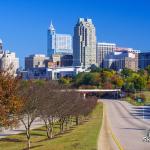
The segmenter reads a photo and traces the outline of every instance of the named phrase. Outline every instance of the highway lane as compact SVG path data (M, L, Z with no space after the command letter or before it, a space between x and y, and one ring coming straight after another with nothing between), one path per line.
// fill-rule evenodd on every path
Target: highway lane
M108 118L106 114L106 110L104 108L103 110L103 120L102 125L99 136L98 141L98 150L119 150L116 143L115 142L112 136L110 128L108 122Z
M145 142L143 141L143 137L145 137L147 133L147 130L150 129L150 107L148 106L144 107L140 107L134 106L124 101L112 100L102 100L105 106L106 111L109 125L115 135L119 141L124 150L150 150L150 142Z

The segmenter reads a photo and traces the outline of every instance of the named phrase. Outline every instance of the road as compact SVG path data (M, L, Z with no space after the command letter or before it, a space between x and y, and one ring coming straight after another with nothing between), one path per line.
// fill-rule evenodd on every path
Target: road
M111 145L112 148L106 148L104 147L100 149L102 150L116 150L117 148L114 148L114 144L115 142L118 147L118 149L122 150L150 150L150 142L145 142L143 141L143 137L145 137L147 133L147 130L150 129L150 106L144 106L146 107L138 106L134 106L124 101L112 100L102 100L102 103L103 101L107 120L106 121L109 127L105 127L105 129L102 127L103 128L101 132L102 134L106 129L108 133L108 139L112 138L110 143L108 140L106 144ZM102 143L102 140L100 140L100 144L104 145L104 143ZM103 139L102 135L100 139L102 139ZM112 142L113 140L114 142L113 144Z

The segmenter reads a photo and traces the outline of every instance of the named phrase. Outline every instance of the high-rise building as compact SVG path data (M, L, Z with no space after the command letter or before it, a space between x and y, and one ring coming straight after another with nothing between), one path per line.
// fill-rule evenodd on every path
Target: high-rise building
M32 70L34 68L42 68L46 67L46 61L47 61L50 59L43 54L36 54L34 55L30 55L27 57L25 57L25 70Z
M0 52L3 48L3 43L1 39L0 40Z
M96 65L96 35L95 26L93 24L91 19L88 19L80 18L77 23L75 27L74 28L73 46L73 65L76 66L83 66L87 68L94 64Z
M104 68L104 60L106 59L107 55L108 55L113 52L114 52L116 48L116 44L112 43L97 43L97 62L99 67Z
M48 56L52 56L54 54L72 54L72 36L68 34L56 34L56 31L52 23L51 24L48 30L47 45L47 54Z
M149 64L150 66L150 52L141 52L143 53L139 53L139 58L138 63L139 61L139 68L141 69L145 69Z
M125 51L136 54L136 53L139 54L140 52L140 50L136 50L132 48L126 48L120 47L116 47L115 51L118 52L124 52Z
M63 57L62 55L61 62L61 66L64 67L68 67L73 65L73 56L71 55L64 55Z
M125 58L125 67L134 70L132 71L137 71L139 68L139 60L138 62L139 58L140 50L137 50L132 48L128 48L116 47L115 53L116 52L122 52L123 53L124 52L128 54L128 57Z
M108 68L113 69L117 71L121 70L125 68L132 69L130 70L137 71L138 69L138 54L136 50L134 52L133 48L132 51L122 50L124 51L117 51L109 53L110 54L106 56L104 60L104 68Z
M14 76L18 75L17 74L17 72L19 68L19 58L17 58L15 53L13 52L11 52L7 50L5 51L3 48L3 43L1 39L0 40L0 70L1 70L5 71Z
M6 71L7 71L12 75L16 76L17 71L19 68L19 58L17 58L15 53L13 52L5 51L4 50L2 54L1 52L0 58L1 56L0 61L0 69Z

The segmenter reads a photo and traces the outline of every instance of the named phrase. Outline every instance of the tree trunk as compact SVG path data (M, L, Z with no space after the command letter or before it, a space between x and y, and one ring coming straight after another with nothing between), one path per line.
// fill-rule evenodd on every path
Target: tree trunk
M28 150L30 150L31 145L30 141L30 137L28 140Z
M50 134L50 131L49 127L46 127L47 132L47 136L49 140L51 138L49 132Z
M28 128L26 133L28 142L27 143L28 150L30 150L31 145L30 138L30 129Z
M76 116L76 125L79 125L79 118L80 117Z
M60 122L60 132L61 134L62 130L61 124L62 125Z
M66 120L66 130L70 129L69 128L68 124L68 120Z
M63 126L63 121L61 124L61 133L63 133L63 129L64 131L63 127L64 128Z
M63 133L64 131L64 123L62 121L60 124L60 133Z
M50 133L50 137L52 140L53 136L53 126L51 126Z
M70 117L70 123L72 127L74 123L73 122L73 117Z

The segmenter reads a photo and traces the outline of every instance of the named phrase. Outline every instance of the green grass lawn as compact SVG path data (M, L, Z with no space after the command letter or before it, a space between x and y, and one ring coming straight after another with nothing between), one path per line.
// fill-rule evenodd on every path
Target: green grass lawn
M102 118L103 108L102 104L98 104L92 113L90 119L88 120L83 124L76 127L77 126L73 126L70 130L65 133L61 135L56 136L54 139L50 140L48 140L46 136L45 129L43 128L37 129L32 131L31 142L32 149L37 150L96 150L97 148L97 140L101 125L102 121ZM8 136L7 138L1 139L0 140L0 150L22 150L26 148L26 138L24 134L20 134L18 135ZM56 132L58 130L57 128Z
M136 94L135 95L140 97L140 94L144 94L146 98L145 102L143 103L138 103L138 102L133 100L129 97L126 98L127 101L132 104L138 106L148 104L150 104L150 91L143 91L141 92L136 92Z

